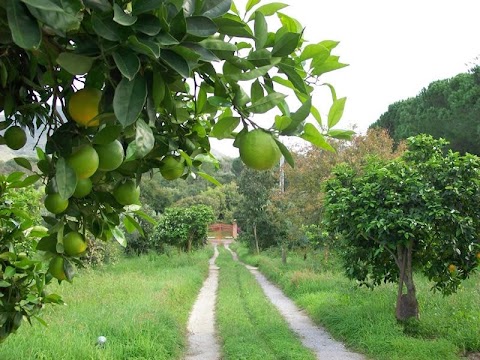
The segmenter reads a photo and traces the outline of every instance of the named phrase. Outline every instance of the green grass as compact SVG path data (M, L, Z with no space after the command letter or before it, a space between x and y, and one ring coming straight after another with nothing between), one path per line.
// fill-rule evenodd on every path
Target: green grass
M464 282L457 294L447 297L430 291L431 284L420 275L415 278L420 306L420 321L411 323L406 330L396 322L394 315L396 296L396 286L392 284L383 285L372 291L364 288L358 288L354 282L346 279L338 265L322 265L322 257L311 257L305 262L301 256L289 254L287 265L282 265L279 254L268 253L257 257L249 255L245 248L239 247L239 255L244 261L259 266L261 271L270 279L275 282L300 306L306 310L315 322L322 325L337 339L344 341L348 347L366 354L373 359L432 360L440 359L444 360L461 358L465 353L480 351L480 273Z
M47 307L44 318L49 324L48 328L36 323L32 326L24 323L17 333L9 337L0 347L0 360L39 359L180 359L185 351L186 337L186 328L189 312L208 271L208 259L212 253L210 249L197 252L191 255L177 255L173 257L151 255L138 258L123 259L117 264L93 271L84 271L71 284L65 283L54 289L62 295L68 306ZM103 348L96 347L96 338L101 335L107 336L107 345Z
M265 297L262 290L254 278L244 266L232 260L231 256L225 249L220 248L220 255L215 263L220 267L217 306L217 318L218 334L223 346L223 360L266 360L295 359L304 360L315 359L314 355L307 349L303 347L301 343L292 332L277 310Z

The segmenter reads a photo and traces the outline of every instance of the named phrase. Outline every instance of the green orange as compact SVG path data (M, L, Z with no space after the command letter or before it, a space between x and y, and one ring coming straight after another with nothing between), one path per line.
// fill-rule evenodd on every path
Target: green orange
M99 113L99 106L102 94L100 90L92 88L84 88L74 93L70 98L68 105L68 111L72 119L78 124L82 126L88 127L99 126L99 120L97 117Z
M122 145L120 141L116 140L108 144L94 146L99 158L99 164L98 169L102 171L111 171L116 169L123 163L124 157L124 150Z
M249 167L258 170L267 170L272 168L279 162L281 155L280 150L272 134L260 129L256 129L250 132L249 132L243 136L240 142L239 147L240 156L243 162Z
M5 143L10 149L17 150L21 149L26 143L27 141L27 137L25 132L21 127L17 126L10 126L5 132L3 136L5 141Z
M161 164L159 168L162 176L167 180L173 180L178 178L182 176L184 171L185 166L183 162L180 157L176 157L171 155L166 155L163 159Z
M49 266L49 272L50 272L52 276L61 281L67 279L64 269L64 258L60 256L56 256L50 261Z
M73 194L73 197L78 198L82 198L86 196L91 192L92 188L92 182L90 178L85 178L87 179L78 179L77 184L75 190Z
M70 167L74 170L76 174L78 179L83 179L87 178L91 176L97 171L99 163L99 158L97 153L93 147L89 145L83 145L78 148L67 158L67 162Z
M45 208L50 212L54 214L59 214L66 210L69 204L69 200L68 199L64 199L57 193L51 193L53 194L49 194L45 197L44 204Z
M65 235L63 239L64 250L65 254L72 256L76 256L81 254L85 252L87 248L87 244L83 236L79 232L73 231Z
M139 203L140 189L136 185L133 180L128 180L120 183L114 188L113 195L117 202L123 205L130 205Z

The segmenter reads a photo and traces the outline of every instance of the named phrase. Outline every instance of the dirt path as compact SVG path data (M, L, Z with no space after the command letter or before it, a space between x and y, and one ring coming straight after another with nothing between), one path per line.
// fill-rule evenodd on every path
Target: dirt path
M210 260L209 274L205 282L191 311L187 327L188 333L188 350L185 360L216 360L220 359L220 347L217 340L215 330L215 307L218 284L218 272L219 268L215 265L215 261L219 253L216 244L214 247L214 255Z
M362 355L348 351L343 344L331 338L327 332L313 323L311 319L307 316L296 306L294 302L285 296L282 291L269 281L254 267L244 264L256 278L268 299L273 303L284 317L293 331L298 335L304 346L312 350L316 354L317 359L340 360L356 360L365 359ZM225 248L230 251L234 260L238 261L237 255L225 243Z

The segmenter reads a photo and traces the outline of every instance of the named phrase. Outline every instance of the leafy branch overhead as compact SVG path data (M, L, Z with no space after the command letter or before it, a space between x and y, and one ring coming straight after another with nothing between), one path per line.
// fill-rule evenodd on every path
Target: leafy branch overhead
M15 162L35 174L22 179L18 186L25 186L41 180L45 186L44 206L51 213L43 218L49 230L38 242L37 250L43 251L50 265L48 271L35 269L32 275L71 281L88 239L115 240L124 246L126 241L121 227L140 229L138 216L151 221L139 208L140 190L138 185L144 175L159 172L168 181L196 174L216 184L216 180L201 169L202 163L215 163L209 141L210 137L235 139L243 161L250 167L263 170L276 165L282 153L292 166L293 158L277 138L282 135L299 136L324 149L333 150L324 137L349 138L353 132L334 129L343 114L345 98L338 99L332 85L326 84L331 90L332 102L327 121L323 122L319 110L314 106L313 91L322 74L345 67L332 52L338 43L330 40L306 44L303 38L303 26L285 13L287 5L275 2L263 4L258 0L249 1L242 12L229 0L0 0L0 109L6 118L0 122L0 142L16 151L25 145L28 131L34 138L47 137L46 148L37 148L38 161L35 167L27 159L17 158ZM8 323L14 324L0 335L0 341L14 331L21 316L32 317L30 313L19 313L12 304L5 302L10 312ZM271 129L260 123L255 115L273 112ZM14 266L15 257L5 259L5 266ZM279 26L272 28L272 17L278 17ZM4 247L2 251L16 253L15 249ZM307 123L310 114L317 124Z

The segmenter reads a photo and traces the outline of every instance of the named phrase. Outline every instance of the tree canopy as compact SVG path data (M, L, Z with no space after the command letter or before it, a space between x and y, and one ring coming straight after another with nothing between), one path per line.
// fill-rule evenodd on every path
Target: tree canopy
M388 109L371 127L379 127L387 129L392 137L397 141L422 133L429 134L437 138L443 137L450 142L450 147L454 150L463 153L468 152L473 154L480 155L478 116L480 112L480 67L476 66L468 73L460 74L452 78L433 82L415 97L391 104Z
M413 278L414 270L422 271L433 283L435 289L446 294L454 293L461 282L477 269L480 261L480 214L478 205L480 200L480 159L473 155L460 156L459 152L445 151L446 140L436 140L426 134L408 139L408 149L401 157L387 162L372 159L363 169L356 170L346 164L335 169L335 177L328 181L326 186L325 225L332 234L340 234L344 247L343 253L347 275L370 287L386 282L395 282L399 284L396 315L399 321L418 316L418 306Z

